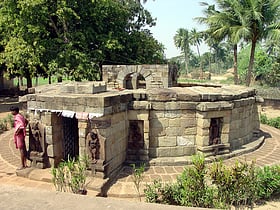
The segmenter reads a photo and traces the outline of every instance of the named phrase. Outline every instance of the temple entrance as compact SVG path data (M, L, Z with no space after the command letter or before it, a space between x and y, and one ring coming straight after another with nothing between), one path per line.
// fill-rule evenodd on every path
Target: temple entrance
M79 154L79 146L78 127L78 120L75 118L70 118L64 117L62 118L63 126L63 137L64 135L63 142L63 152L64 150L63 156L64 160L68 160L68 158L76 158Z
M132 73L130 74L129 74L125 77L124 82L124 88L129 89L138 89L140 88L145 89L146 87L146 82L144 77L143 76L143 75L136 73Z
M144 133L143 131L144 121L140 120L132 120L130 121L129 122L129 132L128 139L127 154L127 158L126 158L128 162L135 162L140 161L142 160L141 156L144 155Z
M146 89L146 82L144 77L142 76L144 75L139 74L137 77L137 90L139 88Z
M133 74L129 74L125 77L124 81L125 79L124 84L125 85L124 88L129 89L133 89L132 78Z
M221 142L221 136L222 122L222 118L211 118L210 126L209 131L209 145L211 145L220 144Z

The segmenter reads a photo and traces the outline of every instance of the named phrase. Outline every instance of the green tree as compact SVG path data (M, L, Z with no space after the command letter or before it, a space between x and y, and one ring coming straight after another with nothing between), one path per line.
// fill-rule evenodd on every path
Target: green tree
M145 10L140 1L130 0L115 1L115 0L94 1L88 0L26 0L16 1L4 0L0 2L0 36L2 40L0 49L1 57L0 64L4 65L10 77L23 76L28 79L28 87L31 87L31 78L38 75L49 76L66 76L70 79L80 81L84 79L91 80L100 80L102 75L101 68L102 64L117 64L160 63L165 62L163 51L164 51L164 46L152 37L151 33L147 28L155 25L155 21L147 10Z
M216 43L220 42L224 39L227 39L231 43L233 47L234 56L234 80L235 84L238 84L237 56L237 45L242 38L244 28L242 26L242 17L240 14L238 0L216 0L217 5L219 9L218 11L214 5L210 5L206 3L201 4L208 7L203 11L205 17L200 17L196 18L199 22L207 24L208 28L205 32L213 39L215 40L215 45L218 46Z
M189 33L187 29L179 28L176 33L174 37L173 36L174 40L175 46L181 50L184 54L185 64L186 73L188 76L189 70L188 64L189 66L190 42Z
M251 42L251 48L249 65L246 80L246 85L249 86L251 82L253 66L254 66L254 59L256 47L256 44L266 38L271 39L275 39L279 40L280 36L280 32L279 28L280 22L279 23L280 4L280 0L259 0L257 1L247 0L240 1L242 10L241 11L245 21L243 25L245 26L248 32L244 38Z

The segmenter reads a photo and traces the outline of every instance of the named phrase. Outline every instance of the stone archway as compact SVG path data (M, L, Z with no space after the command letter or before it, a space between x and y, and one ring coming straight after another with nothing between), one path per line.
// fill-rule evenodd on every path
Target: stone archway
M116 81L119 85L119 87L129 89L148 88L151 78L151 74L150 70L145 69L140 66L133 66L133 68L131 67L124 68L120 71L119 71L117 76Z
M123 88L128 89L137 89L141 88L142 89L146 89L146 81L143 75L138 73L131 73L127 75L124 78L123 84Z

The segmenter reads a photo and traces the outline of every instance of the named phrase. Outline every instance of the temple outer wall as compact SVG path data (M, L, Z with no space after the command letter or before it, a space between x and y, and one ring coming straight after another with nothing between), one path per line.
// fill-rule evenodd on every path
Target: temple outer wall
M27 96L27 103L30 114L30 121L37 121L44 125L45 129L46 150L50 165L55 166L61 161L64 154L62 141L63 137L62 117L60 115L60 110L69 110L76 113L76 117L82 113L90 113L101 114L88 120L88 116L84 118L78 118L78 127L79 155L87 154L86 136L93 129L97 130L101 143L98 172L101 177L107 177L117 172L126 160L129 129L129 121L139 121L143 122L144 145L141 152L140 161L148 161L153 159L181 157L190 156L197 153L203 153L207 155L215 155L229 152L251 141L255 130L259 129L258 101L254 91L247 91L237 90L241 93L235 95L226 94L227 89L208 88L212 91L222 91L226 95L218 94L200 94L202 87L193 87L188 89L180 88L153 89L145 91L114 91L95 94L48 95L44 94L31 94ZM209 146L209 131L210 123L213 118L221 119L222 125L219 145Z

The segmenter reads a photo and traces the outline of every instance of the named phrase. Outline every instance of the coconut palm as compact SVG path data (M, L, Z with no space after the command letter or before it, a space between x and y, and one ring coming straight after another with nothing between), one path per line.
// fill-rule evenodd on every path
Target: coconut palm
M198 55L199 56L200 64L200 69L202 72L202 65L200 52L199 47L203 40L204 34L205 33L197 31L194 27L190 32L190 44L196 46Z
M177 31L175 37L174 35L174 40L175 46L181 50L184 54L185 62L186 73L188 76L189 70L188 68L189 62L190 46L189 33L187 29L179 28Z
M237 45L239 41L243 39L248 42L251 42L251 48L249 65L246 78L246 85L250 86L254 61L254 59L256 44L266 38L275 39L279 40L280 36L280 24L279 20L280 6L280 0L215 0L220 11L215 10L207 11L206 17L198 20L205 23L209 26L208 32L219 39L226 38L233 43L235 56L235 68L237 64Z
M207 24L208 28L205 32L217 42L221 42L223 39L227 39L231 43L233 47L234 57L234 83L238 85L237 61L237 45L242 38L246 33L246 31L242 25L243 18L239 11L240 10L239 5L240 7L239 0L217 0L217 5L220 11L216 10L215 5L208 5L206 2L201 4L205 6L209 6L203 11L206 17L200 17L196 18L199 22Z
M256 1L250 0L241 1L243 8L242 13L245 18L245 25L248 32L247 36L244 38L251 43L251 48L249 65L246 80L246 85L249 86L251 82L254 59L256 44L266 38L271 39L275 39L280 40L280 23L279 19L280 11L280 0L260 0Z

